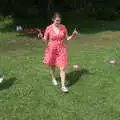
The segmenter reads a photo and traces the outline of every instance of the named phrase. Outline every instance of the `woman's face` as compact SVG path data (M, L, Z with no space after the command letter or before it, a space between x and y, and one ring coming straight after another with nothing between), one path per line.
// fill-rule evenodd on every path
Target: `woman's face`
M58 24L57 25L61 23L61 18L59 17L57 17L53 20L54 24Z

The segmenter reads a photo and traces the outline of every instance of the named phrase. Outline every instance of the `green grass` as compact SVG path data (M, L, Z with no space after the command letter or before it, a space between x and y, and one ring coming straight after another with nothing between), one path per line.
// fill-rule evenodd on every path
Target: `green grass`
M120 82L120 61L119 63L120 57L120 31L108 31L98 32L94 34L79 34L74 40L67 42L69 54L70 63L68 69L70 72L67 76L67 83L69 87L69 93L65 94L61 92L59 86L57 87L52 86L51 81L50 73L48 68L43 65L42 60L45 44L39 40L31 40L28 36L23 36L19 33L13 32L0 32L0 71L3 71L5 74L5 78L4 82L0 86L0 120L120 120ZM80 65L81 69L80 71L76 71L71 68L72 64L76 64ZM115 59L118 63L114 65L108 64L108 60ZM58 69L56 75L59 80L59 73ZM0 22L3 27L5 23Z

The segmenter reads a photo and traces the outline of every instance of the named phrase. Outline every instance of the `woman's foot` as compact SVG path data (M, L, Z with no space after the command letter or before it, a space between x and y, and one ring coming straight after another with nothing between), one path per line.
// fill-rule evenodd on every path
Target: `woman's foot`
M56 80L52 80L53 85L57 86L58 84Z
M61 87L62 92L67 93L69 91L67 87L63 86L64 87Z

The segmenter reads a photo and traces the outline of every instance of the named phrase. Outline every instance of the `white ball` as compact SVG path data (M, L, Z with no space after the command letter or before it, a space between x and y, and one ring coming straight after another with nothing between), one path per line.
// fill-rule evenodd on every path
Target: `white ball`
M73 65L72 67L75 69L79 69L80 68L79 65Z
M109 61L110 64L116 64L116 61L114 60Z

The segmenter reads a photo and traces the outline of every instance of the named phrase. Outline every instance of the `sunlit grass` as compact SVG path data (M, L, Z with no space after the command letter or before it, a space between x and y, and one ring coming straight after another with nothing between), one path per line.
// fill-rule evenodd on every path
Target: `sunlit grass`
M38 39L34 40L29 37L24 35L24 37L21 33L11 32L0 31L0 71L3 71L5 75L5 80L0 86L0 120L50 120L114 120L120 120L120 103L119 105L120 97L119 93L120 89L119 85L120 83L120 61L119 63L120 56L119 54L120 50L120 46L119 31L102 31L92 34L80 34L73 40L65 43L69 46L68 47L70 64L69 65L68 70L72 72L67 75L67 83L69 87L70 92L67 94L63 94L60 90L60 86L56 87L52 86L51 81L49 70L46 66L43 65L42 61L45 45L42 41ZM72 64L79 64L81 71L76 71L72 69ZM114 65L109 64L108 61L114 59L118 62ZM59 72L57 69L57 77L59 80Z

